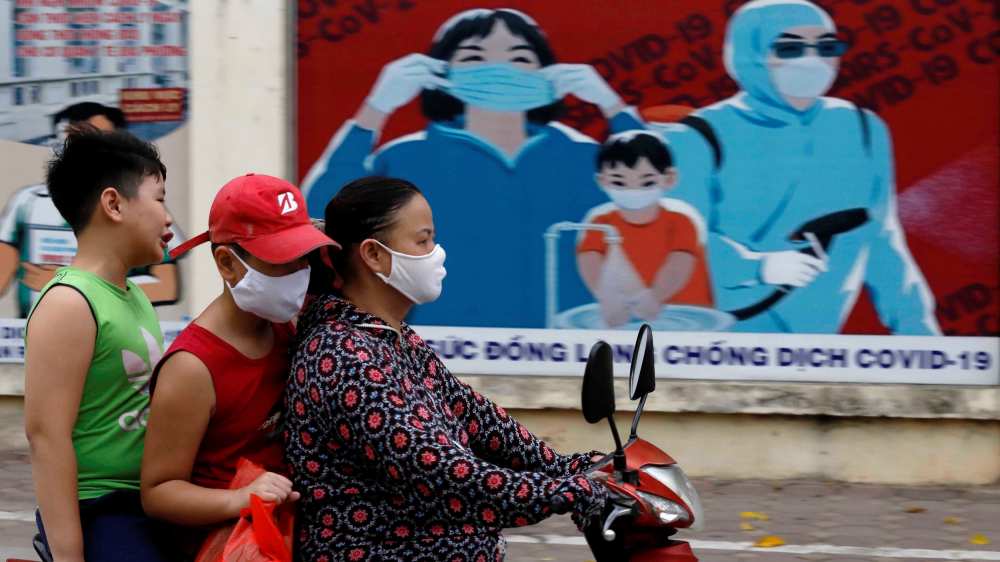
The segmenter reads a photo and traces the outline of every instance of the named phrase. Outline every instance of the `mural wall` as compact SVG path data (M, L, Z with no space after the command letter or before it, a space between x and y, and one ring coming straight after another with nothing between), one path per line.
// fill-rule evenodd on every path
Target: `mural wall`
M945 353L940 371L969 369L995 374L1000 315L998 288L997 106L1000 6L993 1L901 0L658 2L514 2L494 11L474 2L328 2L299 1L299 172L314 217L345 182L371 173L406 178L424 190L434 210L439 242L448 250L448 276L441 300L416 308L410 320L417 325L483 328L461 348L469 361L488 361L487 340L540 330L625 330L646 322L673 337L721 339L765 352L767 365L816 369L843 368L865 368L858 356L863 349L878 355L907 336L956 336L923 340L921 351ZM839 335L835 345L816 353L808 334ZM780 366L780 347L806 351L806 359ZM756 367L743 358L735 362L698 360L698 366ZM879 367L909 369L899 354Z

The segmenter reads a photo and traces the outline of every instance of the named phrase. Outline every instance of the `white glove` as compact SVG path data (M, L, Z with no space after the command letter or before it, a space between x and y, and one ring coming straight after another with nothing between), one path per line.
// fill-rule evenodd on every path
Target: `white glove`
M584 64L556 64L539 69L541 73L553 84L557 97L561 98L568 94L572 94L582 100L596 105L606 111L623 104L621 97L609 86L603 78L592 66Z
M789 250L790 251L769 252L763 254L760 269L760 276L764 283L774 285L787 285L800 288L808 285L815 279L820 272L824 272L828 270L827 264L822 260L805 253Z
M386 65L380 73L366 101L369 106L385 114L389 114L411 101L423 90L449 87L451 83L440 75L446 72L448 65L447 61L432 58L422 54L410 54Z

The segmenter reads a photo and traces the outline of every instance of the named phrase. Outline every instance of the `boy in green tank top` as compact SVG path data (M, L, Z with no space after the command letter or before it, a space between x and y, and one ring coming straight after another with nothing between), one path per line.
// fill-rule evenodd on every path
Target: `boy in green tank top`
M166 170L153 146L124 132L81 131L71 135L48 166L47 187L55 205L78 239L78 251L69 267L61 269L44 288L27 322L26 342L25 421L39 511L39 531L56 562L169 561L164 529L143 514L138 489L148 404L148 383L152 368L162 356L162 333L148 297L126 277L128 270L161 262L170 234L171 218L164 205Z

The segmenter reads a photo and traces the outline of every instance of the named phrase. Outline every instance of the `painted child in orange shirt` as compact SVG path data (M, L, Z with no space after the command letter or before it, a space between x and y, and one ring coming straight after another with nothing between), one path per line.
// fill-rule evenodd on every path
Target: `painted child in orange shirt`
M682 202L663 196L676 185L677 177L669 149L659 136L645 131L629 131L609 137L598 153L596 181L612 201L592 209L582 222L614 226L623 239L620 247L608 244L601 231L587 231L577 246L577 265L582 278L598 302L606 324L611 327L623 325L633 317L651 321L656 319L666 303L712 307L712 298L704 250L704 221L693 208Z

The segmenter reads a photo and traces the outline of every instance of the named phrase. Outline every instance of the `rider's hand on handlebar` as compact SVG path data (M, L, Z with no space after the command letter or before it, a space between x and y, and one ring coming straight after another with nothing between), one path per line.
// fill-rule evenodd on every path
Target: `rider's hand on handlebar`
M610 488L608 488L608 504L614 503L615 504L628 507L632 506L635 503L634 499Z
M595 525L600 529L608 517L616 508L623 507L631 509L634 504L632 499L625 496L598 482L594 485L601 485L606 491L606 500L599 514L595 514L589 517L583 517L576 513L573 514L572 518L578 529L583 532L588 526Z

